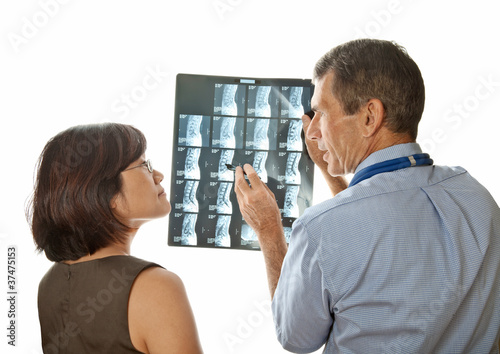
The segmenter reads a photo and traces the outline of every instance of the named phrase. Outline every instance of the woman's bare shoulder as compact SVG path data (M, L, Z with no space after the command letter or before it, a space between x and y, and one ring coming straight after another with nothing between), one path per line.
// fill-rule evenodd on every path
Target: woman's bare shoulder
M173 272L160 267L150 267L140 273L137 277L134 284L135 290L152 296L161 292L162 297L167 293L179 291L185 291L183 282L179 276Z
M146 352L163 352L168 351L174 353L202 353L194 318L184 284L180 277L174 273L160 267L151 267L141 272L136 279L131 290L129 300L129 329L132 342L137 349Z

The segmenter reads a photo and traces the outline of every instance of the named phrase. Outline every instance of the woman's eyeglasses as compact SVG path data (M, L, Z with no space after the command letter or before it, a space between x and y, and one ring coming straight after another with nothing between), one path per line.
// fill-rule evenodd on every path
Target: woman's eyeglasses
M150 158L143 163L139 165L125 169L124 171L126 171L140 167L145 166L146 166L149 172L152 173L153 173L153 168Z

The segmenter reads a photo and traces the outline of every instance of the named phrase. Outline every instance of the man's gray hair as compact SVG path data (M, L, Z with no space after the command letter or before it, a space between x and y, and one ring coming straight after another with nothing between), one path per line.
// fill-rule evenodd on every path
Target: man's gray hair
M425 88L421 73L417 65L408 54L405 48L391 41L368 39L361 39L348 42L331 49L317 62L314 70L313 79L316 80L333 71L334 75L332 90L333 95L338 99L345 114L352 115L359 111L362 105L372 98L379 99L383 104L385 111L385 124L392 131L396 133L407 133L415 140L418 132L418 125L423 112L425 100Z

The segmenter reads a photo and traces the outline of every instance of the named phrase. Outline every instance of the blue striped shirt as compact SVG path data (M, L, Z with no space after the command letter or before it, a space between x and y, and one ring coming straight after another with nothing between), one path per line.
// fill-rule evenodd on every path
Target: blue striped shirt
M489 192L461 167L419 166L379 174L343 191L333 198L310 208L295 222L272 305L274 319L278 338L284 348L297 353L309 353L325 346L324 353L498 353L500 318L500 210ZM422 152L417 143L393 146L373 153L357 167L357 171L376 163Z

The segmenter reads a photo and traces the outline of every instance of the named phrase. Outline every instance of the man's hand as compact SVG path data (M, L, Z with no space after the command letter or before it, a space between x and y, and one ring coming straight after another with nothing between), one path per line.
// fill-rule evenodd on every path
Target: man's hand
M303 126L304 138L308 153L314 163L319 167L322 172L325 171L326 173L328 165L326 161L322 159L325 152L319 149L317 141L312 140L307 137L307 131L310 124L312 120L308 115L304 114L302 117Z
M250 184L245 180L242 167L237 166L235 173L236 180L235 183L235 191L242 215L246 222L255 232L258 236L267 230L273 230L277 232L282 230L280 211L276 202L275 196L265 183L261 181L256 172L251 165L247 164L244 167L248 177Z
M344 176L340 176L336 177L331 176L328 172L328 163L322 158L325 152L319 149L317 141L312 140L307 138L307 131L310 124L312 120L308 115L303 115L302 118L305 143L308 151L308 153L314 163L318 166L324 177L330 189L333 196L347 188L348 184Z
M281 214L274 195L267 185L261 181L256 172L248 163L244 167L248 177L249 183L245 180L243 169L238 166L235 172L235 191L241 212L244 219L257 235L264 256L268 278L269 289L272 297L277 286L281 270L282 263L287 250L287 246L281 221Z

